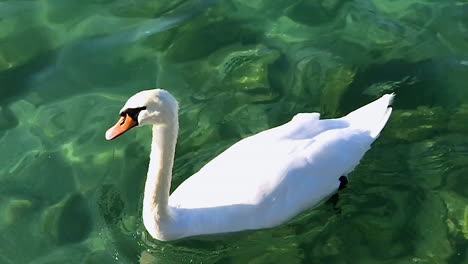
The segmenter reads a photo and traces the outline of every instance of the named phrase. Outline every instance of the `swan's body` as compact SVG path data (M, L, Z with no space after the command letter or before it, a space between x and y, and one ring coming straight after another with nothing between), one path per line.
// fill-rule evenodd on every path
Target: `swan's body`
M155 238L161 240L172 240L190 236L240 231L273 227L285 222L305 210L312 207L338 189L340 176L346 175L353 170L385 125L392 111L390 105L394 95L385 95L379 99L339 119L319 120L319 113L298 114L289 122L281 126L267 130L239 141L208 163L199 171L184 182L169 196L169 192L178 125L176 100L165 90L150 90L138 93L129 100L121 111L122 120L105 134L108 139L113 139L135 125L153 124L153 138L149 169L145 189L143 211L143 221L149 233ZM128 124L128 119L135 123Z

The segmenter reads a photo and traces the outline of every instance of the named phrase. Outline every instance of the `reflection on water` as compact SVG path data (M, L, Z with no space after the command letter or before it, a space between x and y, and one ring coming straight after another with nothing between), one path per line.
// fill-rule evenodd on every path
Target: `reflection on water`
M144 1L112 0L60 1L56 0L18 1L0 1L0 161L0 263L399 263L468 263L468 192L466 187L468 168L468 88L468 3L461 1L288 0L284 1L250 0L217 1L213 0ZM144 129L133 132L114 142L104 142L104 131L112 122L125 99L137 91L156 86L169 90L181 101L180 134L173 181L173 189L214 156L241 138L285 122L298 112L320 111L327 117L341 115L391 91L396 92L395 110L387 128L351 177L349 187L342 191L336 208L327 201L282 226L273 229L185 239L169 243L154 241L145 231L141 221L141 199L148 160L150 132Z

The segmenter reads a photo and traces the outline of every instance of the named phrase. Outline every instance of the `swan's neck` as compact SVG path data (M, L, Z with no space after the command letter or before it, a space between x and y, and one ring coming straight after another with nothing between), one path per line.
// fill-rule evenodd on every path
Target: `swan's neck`
M153 125L153 131L150 160L145 187L143 205L143 217L144 223L148 231L154 236L160 236L164 228L160 225L170 222L171 214L168 204L169 194L172 176L172 172L178 129L178 121L175 119L171 125Z

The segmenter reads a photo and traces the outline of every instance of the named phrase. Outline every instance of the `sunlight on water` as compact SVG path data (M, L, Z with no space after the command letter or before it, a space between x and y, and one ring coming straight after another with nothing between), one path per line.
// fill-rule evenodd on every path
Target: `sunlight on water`
M260 0L141 0L50 0L24 1L0 0L0 156L0 263L418 263L468 263L468 28L468 2L464 0L441 1L427 0L290 0L282 1ZM167 89L180 101L180 134L174 170L173 189L216 155L241 138L286 122L296 113L318 111L328 118L342 115L386 93L395 92L394 112L386 129L351 176L349 187L341 191L337 210L327 201L274 229L186 239L169 243L153 240L143 227L141 217L142 192L148 160L150 130L133 131L114 142L104 141L104 133L118 116L118 110L129 96L140 90L155 87Z

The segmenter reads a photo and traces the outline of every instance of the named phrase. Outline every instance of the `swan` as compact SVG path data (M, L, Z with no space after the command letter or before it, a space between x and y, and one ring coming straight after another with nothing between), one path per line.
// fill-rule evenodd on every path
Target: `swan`
M341 118L320 120L320 113L298 113L287 123L240 140L212 160L181 184L173 193L169 195L178 129L178 102L169 92L161 89L154 89L141 91L129 98L121 110L118 122L105 133L106 140L112 140L134 127L152 125L152 140L149 166L145 184L143 202L143 224L153 238L163 241L173 240L193 236L269 228L282 224L302 212L312 207L336 191L340 185L340 177L348 175L356 166L384 127L392 112L391 104L395 94L387 94Z

